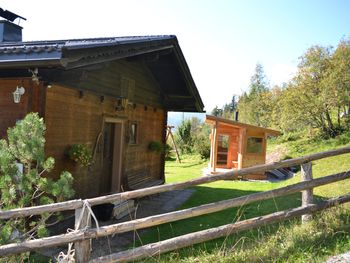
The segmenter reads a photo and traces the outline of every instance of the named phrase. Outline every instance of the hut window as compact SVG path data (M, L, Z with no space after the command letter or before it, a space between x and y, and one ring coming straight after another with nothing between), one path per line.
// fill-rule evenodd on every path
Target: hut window
M129 137L129 144L137 144L137 137L138 131L138 127L137 123L132 123L130 124Z
M247 141L247 153L262 153L263 143L263 138L253 137L249 137Z

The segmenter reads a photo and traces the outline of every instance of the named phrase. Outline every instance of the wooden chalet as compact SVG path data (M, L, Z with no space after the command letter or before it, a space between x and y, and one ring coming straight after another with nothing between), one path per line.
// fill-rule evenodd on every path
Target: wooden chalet
M46 124L46 155L54 157L56 162L55 168L50 176L57 177L63 169L72 173L75 179L74 186L78 197L91 197L114 192L137 189L164 182L164 154L153 152L148 149L149 142L165 143L167 116L167 111L179 111L202 112L204 106L176 37L172 35L156 36L123 37L23 42L21 34L22 28L8 21L0 21L0 32L3 36L0 40L0 137L5 138L7 128L13 126L29 112L37 112L43 117ZM84 168L68 158L66 152L72 144L86 144L93 152L93 165ZM15 103L13 95L16 90L21 100Z
M211 172L215 174L218 170L229 169L239 169L261 164L265 164L266 158L266 144L268 136L276 136L280 134L278 131L261 127L230 120L209 115L206 115L206 119L205 122L212 126L210 138L211 142L210 163L209 164ZM260 174L252 174L244 178L250 179L266 179L266 175L262 173Z

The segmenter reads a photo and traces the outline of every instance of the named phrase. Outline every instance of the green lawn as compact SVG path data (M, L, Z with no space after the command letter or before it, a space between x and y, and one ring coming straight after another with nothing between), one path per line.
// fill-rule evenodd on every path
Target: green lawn
M245 232L225 239L216 240L163 255L155 259L147 259L146 261L155 262L181 261L206 262L214 261L225 262L256 262L286 261L293 262L308 258L314 261L321 261L327 256L350 249L350 239L348 219L348 210L339 211L330 214L339 214L339 219L331 218L332 222L343 221L337 225L330 227L324 223L322 218L330 216L326 213L319 220L315 220L314 226L307 229L299 224L299 219ZM228 209L224 211L162 225L151 229L141 237L143 244L155 242L184 234L214 227L245 219L267 214L277 211L299 206L301 202L300 193L250 204L243 207ZM182 205L179 209L187 208L262 191L270 190L300 181L300 173L293 178L279 183L251 181L220 181L208 184L192 187L195 191L188 201ZM166 183L185 181L201 176L203 168L207 166L207 161L203 161L197 156L183 156L181 165L175 161L166 161ZM275 150L277 144L281 147L287 147L289 156L294 157L344 146L350 143L341 138L336 140L322 142L316 141L296 141L284 143L272 142L268 150ZM346 154L313 162L313 174L315 178L340 172L350 169L350 154ZM315 198L325 198L346 193L350 191L350 180L347 180L314 189ZM288 249L288 253L281 248L276 253L274 247L282 244ZM304 239L303 242L294 240L294 236ZM325 225L327 229L317 234ZM283 241L278 241L283 235ZM266 242L271 245L266 247ZM266 259L263 261L258 257Z

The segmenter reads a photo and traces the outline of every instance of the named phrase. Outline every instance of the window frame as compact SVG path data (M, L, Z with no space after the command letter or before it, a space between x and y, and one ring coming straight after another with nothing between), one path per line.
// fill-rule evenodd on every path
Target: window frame
M264 153L264 138L259 136L260 137L256 136L249 136L247 139L246 149L246 153L249 154L263 155ZM257 139L261 140L260 147L259 151L249 151L249 143L250 139Z
M139 123L135 121L131 121L129 125L128 140L128 144L131 145L135 145L139 144ZM135 134L132 134L133 126L135 127Z

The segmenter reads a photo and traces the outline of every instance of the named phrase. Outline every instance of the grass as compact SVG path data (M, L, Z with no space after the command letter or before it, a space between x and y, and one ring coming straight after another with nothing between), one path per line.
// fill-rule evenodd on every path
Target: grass
M167 262L171 261L186 262L286 262L305 262L304 258L311 262L323 261L326 256L350 250L349 219L348 207L340 213L331 212L325 213L308 225L309 229L303 229L307 226L301 226L298 219L241 233L222 239L211 241L146 260L152 262ZM181 235L222 225L294 207L300 206L301 202L300 193L254 203L242 207L229 209L215 213L162 225L152 228L141 237L140 244L151 243ZM274 189L300 181L300 173L293 178L279 183L250 181L220 181L208 184L192 187L195 191L189 200L178 209L187 208L262 191ZM286 153L291 157L296 157L312 153L349 145L350 139L350 132L335 139L325 141L306 139L295 139L291 141L271 141L269 148L270 152L282 146L287 149ZM181 165L174 160L166 162L166 183L185 181L201 176L208 162L202 160L197 156L183 156ZM350 153L313 162L313 174L315 178L340 172L350 169ZM350 188L350 180L348 180L316 188L314 192L316 200L348 193ZM339 222L338 226L327 222L326 229L321 228L326 224L322 218L327 218L333 222ZM294 239L305 240L299 244Z

